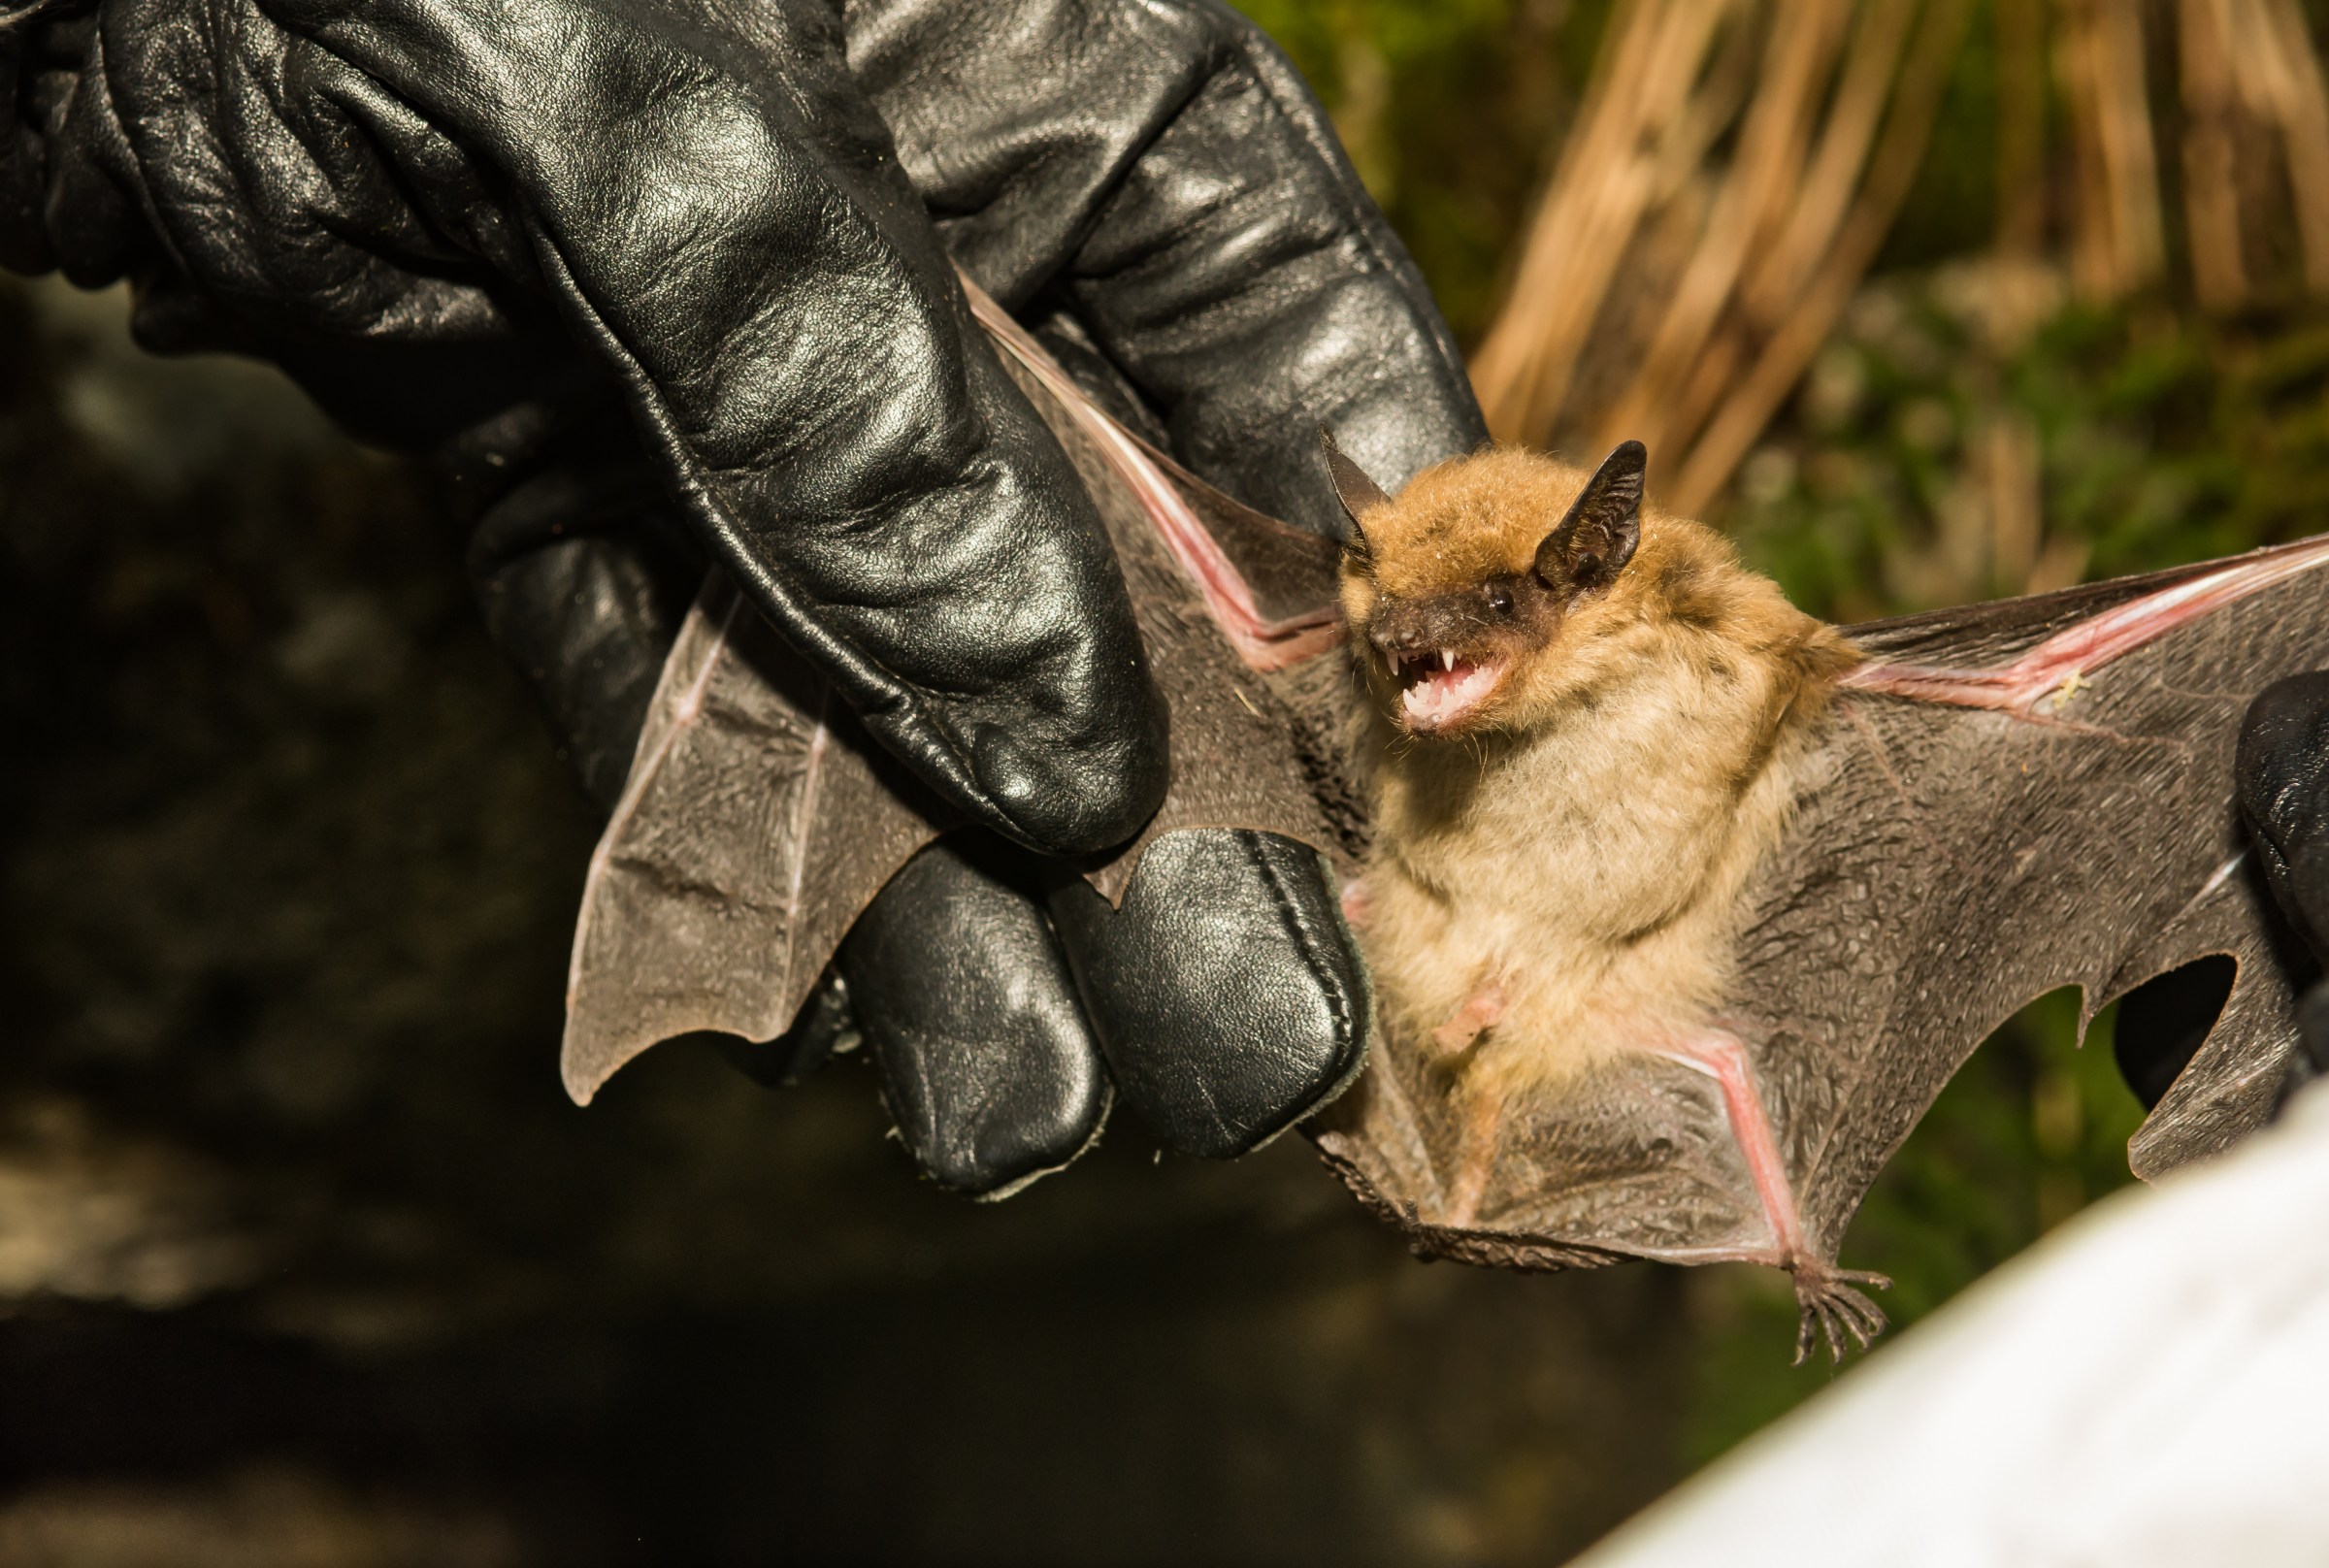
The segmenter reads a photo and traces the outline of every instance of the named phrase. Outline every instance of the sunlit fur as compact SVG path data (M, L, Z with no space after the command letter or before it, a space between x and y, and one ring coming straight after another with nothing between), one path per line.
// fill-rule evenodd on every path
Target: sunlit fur
M1369 554L1345 562L1342 603L1375 698L1364 740L1376 834L1361 932L1394 1047L1443 1054L1465 1092L1501 1101L1618 1051L1705 1024L1726 986L1738 898L1758 859L1783 832L1806 729L1855 654L1835 630L1793 608L1771 581L1745 569L1725 540L1699 524L1644 507L1637 554L1610 584L1588 594L1555 582L1533 636L1508 639L1513 667L1475 723L1455 737L1411 736L1396 723L1397 685L1361 636L1381 595L1420 598L1463 591L1497 573L1525 573L1590 476L1587 469L1500 448L1433 468L1362 519ZM1466 1051L1433 1045L1430 1035L1480 996L1501 995L1501 1017Z

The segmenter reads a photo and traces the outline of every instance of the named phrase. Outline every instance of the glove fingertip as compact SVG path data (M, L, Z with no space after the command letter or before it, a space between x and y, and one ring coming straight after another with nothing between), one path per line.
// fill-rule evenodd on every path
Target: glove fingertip
M1094 853L1132 839L1163 803L1167 784L1167 732L1163 702L1150 688L1117 734L1093 746L1032 748L999 726L985 727L973 744L973 768L1001 829L1008 836L1041 853L1066 856Z
M1053 894L1053 916L1112 1074L1128 1103L1175 1150L1207 1159L1249 1154L1333 1099L1364 1064L1371 1007L1369 983L1320 858L1310 847L1274 834L1235 830L1196 830L1164 834L1148 847L1120 910L1077 880Z
M2329 931L2329 672L2312 672L2278 680L2256 696L2245 715L2237 746L2236 783L2241 808L2258 841L2259 855L2278 900L2318 949L2320 934Z

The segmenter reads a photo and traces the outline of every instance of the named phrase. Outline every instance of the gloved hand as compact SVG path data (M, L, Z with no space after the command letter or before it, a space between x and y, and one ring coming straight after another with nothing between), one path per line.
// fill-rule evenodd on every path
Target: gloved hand
M1131 835L1163 795L1167 736L1105 538L1063 457L970 324L950 268L958 260L1128 420L1242 500L1322 532L1341 526L1312 441L1321 421L1388 482L1480 441L1481 420L1427 294L1288 65L1250 26L1209 0L0 0L0 265L137 283L136 332L153 348L231 347L276 359L359 436L439 454L478 524L474 559L492 629L535 682L593 790L610 798L700 563L726 569L796 647L824 666L877 737L985 830L922 856L866 914L825 993L767 1069L797 1072L853 1017L881 1059L909 1146L941 1183L990 1192L1066 1160L1098 1130L1113 1083L1176 1148L1239 1154L1323 1101L1361 1062L1365 980L1316 856L1263 833L1212 832L1160 841L1121 913L1033 854L1096 850Z
M2244 720L2236 765L2241 804L2258 857L2277 900L2317 962L2329 954L2329 672L2315 672L2279 680L2255 698ZM2329 984L2314 983L2300 1001L2301 1049L2292 1061L2282 1097L2329 1070Z
M2293 932L2317 964L2329 951L2329 671L2283 678L2257 695L2245 714L2235 763L2236 794L2256 861ZM2114 1050L2123 1076L2147 1108L2155 1107L2213 1029L2229 992L2230 965L2218 963L2187 965L2139 986L2121 1006ZM2280 1099L2329 1069L2329 986L2313 983L2299 1002L2300 1049L2290 1063Z

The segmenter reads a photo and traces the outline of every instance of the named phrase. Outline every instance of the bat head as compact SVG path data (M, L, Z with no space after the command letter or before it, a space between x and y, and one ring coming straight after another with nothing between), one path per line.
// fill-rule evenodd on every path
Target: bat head
M1414 736L1452 737L1491 726L1525 726L1533 694L1610 595L1639 544L1646 450L1639 441L1624 442L1591 473L1541 455L1500 447L1438 465L1414 478L1394 501L1335 447L1328 436L1328 463L1355 532L1342 563L1342 608L1377 702L1394 723Z

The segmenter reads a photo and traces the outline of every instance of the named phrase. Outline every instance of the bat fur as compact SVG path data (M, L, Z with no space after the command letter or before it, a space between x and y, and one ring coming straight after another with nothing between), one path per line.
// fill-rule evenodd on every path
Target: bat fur
M1423 473L1394 501L1334 462L1358 536L1342 569L1341 603L1370 696L1361 760L1375 833L1356 907L1388 1039L1430 1044L1464 1132L1445 1223L1461 1226L1475 1219L1504 1106L1561 1088L1613 1053L1642 1051L1745 1078L1743 1054L1719 1024L1747 881L1781 837L1799 793L1809 733L1857 654L1834 629L1795 608L1711 529L1642 505L1644 448L1628 441L1593 473L1529 451L1492 449ZM1773 1159L1758 1172L1774 1245L1751 1258L1803 1274L1822 1266L1806 1249L1783 1172ZM1732 1108L1750 1162L1774 1140L1759 1107Z

